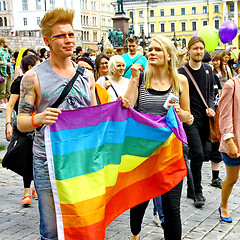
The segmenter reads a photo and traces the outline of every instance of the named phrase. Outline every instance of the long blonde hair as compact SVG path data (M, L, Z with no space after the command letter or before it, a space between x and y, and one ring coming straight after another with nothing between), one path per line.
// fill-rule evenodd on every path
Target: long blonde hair
M159 43L164 53L165 59L165 65L167 69L167 73L169 76L171 80L171 84L175 93L179 93L179 85L177 67L176 65L177 61L176 52L175 48L173 44L168 37L160 36L159 37L155 37L151 40L154 41L155 41ZM151 81L153 74L153 68L148 62L145 71L145 88L152 88L152 84ZM170 60L168 60L168 55L170 56Z

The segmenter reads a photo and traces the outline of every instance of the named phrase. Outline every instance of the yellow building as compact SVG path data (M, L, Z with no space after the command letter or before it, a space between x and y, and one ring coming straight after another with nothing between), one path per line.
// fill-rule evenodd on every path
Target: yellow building
M124 0L124 9L128 16L130 17L134 27L135 35L141 35L143 31L146 37L150 35L152 37L162 35L174 39L174 35L179 47L187 44L188 41L197 30L206 25L210 25L218 29L225 20L231 20L235 22L238 27L239 25L239 10L240 6L239 1L235 0L231 1L223 0L209 0L205 1L201 0L196 1L170 0L148 0L136 1ZM239 32L234 40L230 44L238 48L240 47ZM225 49L227 46L221 42L217 48L221 49Z

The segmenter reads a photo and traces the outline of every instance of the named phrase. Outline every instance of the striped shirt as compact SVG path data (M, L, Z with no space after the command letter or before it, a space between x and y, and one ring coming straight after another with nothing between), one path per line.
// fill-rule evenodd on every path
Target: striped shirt
M163 106L167 99L169 95L169 94L174 92L172 85L168 90L164 91L159 91L152 89L148 89L144 88L145 80L144 78L140 78L144 80L140 80L139 93L137 103L137 108L136 106L137 111L154 115L164 116L167 114L167 110ZM179 103L179 94L178 96L178 101L175 103Z

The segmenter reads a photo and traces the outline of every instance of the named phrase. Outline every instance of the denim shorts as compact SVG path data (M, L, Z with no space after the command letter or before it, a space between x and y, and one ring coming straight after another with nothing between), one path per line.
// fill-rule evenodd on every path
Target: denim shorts
M236 158L230 158L228 154L224 153L221 153L222 157L223 160L226 165L230 167L235 167L240 166L240 157Z
M38 204L40 220L40 233L41 239L46 240L58 240L57 233L56 216L54 203L52 191L49 177L47 160L45 159L40 159L33 156L33 165L34 177L35 185L38 196Z

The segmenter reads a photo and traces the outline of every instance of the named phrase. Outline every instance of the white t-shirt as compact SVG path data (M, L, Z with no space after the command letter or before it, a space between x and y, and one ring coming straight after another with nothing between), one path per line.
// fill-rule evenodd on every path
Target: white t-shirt
M129 83L130 79L125 79L127 80L122 83L118 83L111 81L109 76L107 76L108 80L110 81L112 86L111 86L106 90L109 92L111 99L111 101L115 101L119 96L124 96L128 88ZM106 80L105 76L101 76L97 81L98 84L103 87L104 83ZM115 92L116 90L116 94Z

